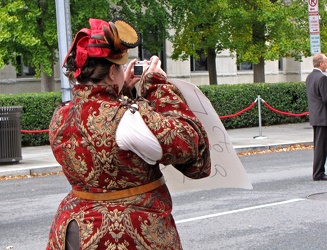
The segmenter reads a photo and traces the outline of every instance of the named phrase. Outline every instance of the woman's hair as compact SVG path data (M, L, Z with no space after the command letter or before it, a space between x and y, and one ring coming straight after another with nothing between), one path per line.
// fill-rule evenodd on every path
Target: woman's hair
M75 54L73 51L68 57L64 66L66 69L65 76L70 80L68 81L72 84L76 84L76 82L81 83L79 84L84 84L88 82L97 83L104 79L108 74L111 66L114 65L118 68L120 65L114 63L104 58L101 58L89 57L86 62L81 71L80 75L76 78L74 78L75 70L76 72L75 61Z

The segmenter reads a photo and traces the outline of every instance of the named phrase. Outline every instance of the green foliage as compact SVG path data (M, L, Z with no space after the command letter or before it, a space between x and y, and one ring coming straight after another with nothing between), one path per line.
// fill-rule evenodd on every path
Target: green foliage
M259 1L254 1L251 5L246 7L250 9L249 13L252 13L249 23L246 24L247 28L252 31L244 35L249 38L249 43L245 46L239 44L242 40L244 38L238 35L238 30L234 29L231 33L235 35L231 41L234 46L231 46L233 51L237 52L241 56L238 58L239 62L249 61L247 62L257 63L259 58L262 57L266 60L274 60L279 59L280 56L285 57L292 57L299 61L302 56L310 56L310 49L308 19L308 5L306 1L293 1L289 4L285 4L285 1L275 1L261 0ZM259 38L254 32L259 22L265 29L259 31L261 36ZM244 1L231 1L239 8L244 8Z
M174 50L172 56L173 59L180 59L184 60L191 56L198 57L198 51L203 49L205 51L212 49L218 53L224 49L228 49L227 44L228 46L228 30L225 25L225 15L224 13L228 11L228 6L226 1L219 1L207 0L208 1L199 0L191 1L175 0L170 1L171 9L172 25L174 30L174 34L171 38Z
M20 70L16 60L16 56L22 56L24 64L35 67L37 76L40 76L41 71L50 76L53 76L53 63L58 60L56 54L58 47L55 0L8 0L6 1L1 1L0 8L0 68L10 63L17 67L17 71ZM112 18L109 14L109 0L90 1L80 0L70 0L71 10L72 34L74 34L83 27L88 27L88 21L90 17L101 18L107 20ZM81 7L86 5L87 8Z
M52 63L56 61L56 56L55 52L57 48L57 34L55 18L55 1L15 0L17 1L7 0L3 0L0 5L0 67L10 63L17 67L18 67L16 59L17 56L22 56L24 64L35 67L37 75L40 75L42 64L42 71L49 75L52 75Z
M4 94L0 94L0 106L22 106L23 108L21 122L21 126L23 130L43 130L48 129L50 120L51 120L53 112L57 104L61 102L61 93L57 92L45 92L41 93L29 93L9 95ZM22 146L33 146L49 144L49 138L47 133L39 133L27 134L23 133L22 136Z
M111 1L107 0L99 0L95 1L83 0L70 0L70 12L71 18L72 34L76 34L80 29L85 27L89 27L89 18L93 18L106 20L110 21L113 17L111 14L109 9ZM87 8L86 8L82 6L87 6Z

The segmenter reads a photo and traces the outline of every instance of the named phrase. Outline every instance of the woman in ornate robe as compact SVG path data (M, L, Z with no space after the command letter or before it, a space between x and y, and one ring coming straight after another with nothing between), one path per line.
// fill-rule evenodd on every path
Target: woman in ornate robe
M56 109L50 124L50 141L53 152L72 188L59 206L51 227L47 249L182 249L181 244L172 214L172 201L158 164L168 165L177 169L190 178L197 179L209 176L210 168L209 141L202 125L189 108L179 90L167 81L166 74L160 67L159 57L152 57L149 66L140 79L134 76L132 68L136 60L131 61L124 73L124 65L127 59L127 49L137 46L139 41L138 34L130 23L120 19L115 19L110 23L95 19L90 19L91 29L82 29L76 36L65 61L66 73L71 82L75 82L72 101ZM137 98L133 97L131 91L138 80Z

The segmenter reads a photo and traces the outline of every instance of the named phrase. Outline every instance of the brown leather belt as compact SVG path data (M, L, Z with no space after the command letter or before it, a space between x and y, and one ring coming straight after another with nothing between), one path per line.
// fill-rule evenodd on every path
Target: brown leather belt
M133 196L151 191L163 185L164 185L165 181L164 176L163 176L157 180L144 185L139 186L126 189L123 190L113 191L106 193L94 193L82 191L75 190L73 189L72 191L75 196L81 199L91 200L98 201L105 201L119 199L128 197Z

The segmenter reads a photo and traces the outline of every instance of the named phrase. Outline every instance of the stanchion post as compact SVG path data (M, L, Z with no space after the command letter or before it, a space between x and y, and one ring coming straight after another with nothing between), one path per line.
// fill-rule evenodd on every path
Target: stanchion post
M261 98L259 94L258 96L258 111L259 127L259 135L261 138L262 134L262 127L261 112Z
M262 126L261 111L261 98L259 94L257 100L258 102L258 114L259 130L259 136L255 136L252 138L257 139L263 139L268 138L262 135Z

